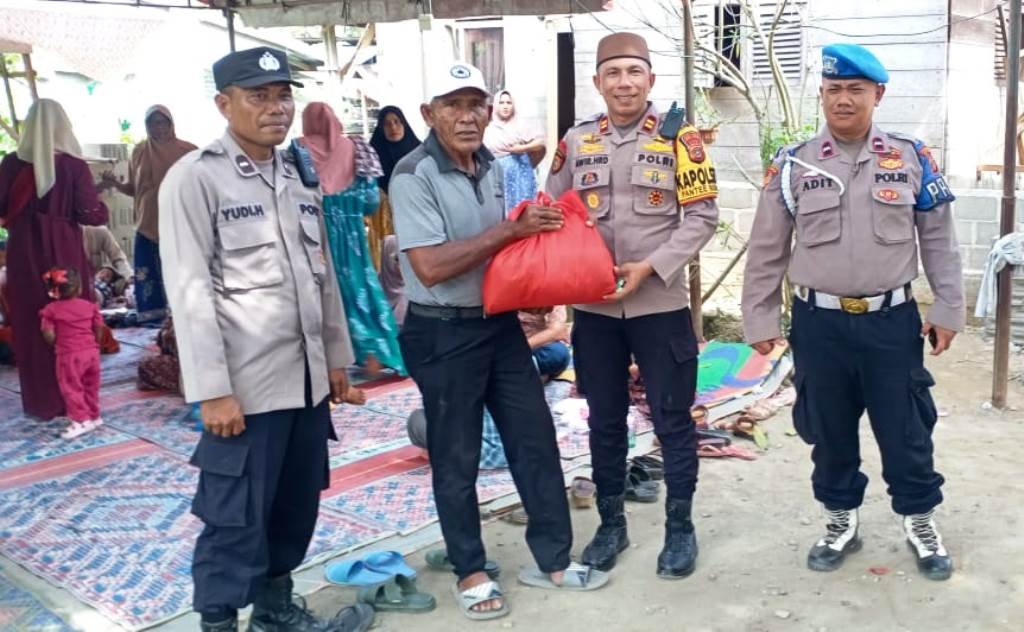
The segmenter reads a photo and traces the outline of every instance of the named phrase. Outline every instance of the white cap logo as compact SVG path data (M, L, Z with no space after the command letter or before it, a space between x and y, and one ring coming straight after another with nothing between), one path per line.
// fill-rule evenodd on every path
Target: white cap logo
M837 73L836 65L838 60L835 57L827 55L823 55L823 73L828 75L832 75Z
M453 65L450 71L451 76L457 79L465 79L470 77L471 73L470 69L463 65Z
M260 67L265 71L271 72L280 70L281 66L277 58L269 52L265 52L260 58L258 63Z

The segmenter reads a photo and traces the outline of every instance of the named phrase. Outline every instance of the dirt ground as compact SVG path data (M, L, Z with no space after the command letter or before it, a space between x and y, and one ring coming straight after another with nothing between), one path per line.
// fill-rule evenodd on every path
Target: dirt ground
M473 623L460 614L449 591L453 576L423 570L418 585L438 598L438 608L428 615L379 615L374 630L433 632L510 629L572 632L665 630L674 631L999 631L1021 630L1024 611L1024 494L1016 480L1024 459L1024 385L1012 381L1009 411L984 410L991 391L991 346L974 333L959 337L950 353L927 361L939 384L934 392L941 414L936 433L936 466L946 477L945 500L936 517L957 569L949 582L932 582L919 577L882 483L877 448L865 422L861 427L865 469L871 480L861 515L864 549L847 560L843 569L827 575L805 569L805 552L822 531L822 514L811 494L809 447L785 432L792 426L787 408L764 423L772 446L755 462L703 459L695 509L700 554L697 571L690 578L674 582L657 579L654 568L662 537L662 505L628 505L632 547L621 556L609 586L594 593L557 593L519 586L514 577L519 567L531 563L522 528L498 520L484 529L489 556L501 562L511 615L493 622ZM355 590L329 587L313 595L310 603L324 613L354 600ZM597 525L596 510L573 510L577 556ZM1024 354L1012 355L1017 375L1024 367ZM422 551L409 560L417 568L425 568ZM872 575L870 567L887 567L885 575Z

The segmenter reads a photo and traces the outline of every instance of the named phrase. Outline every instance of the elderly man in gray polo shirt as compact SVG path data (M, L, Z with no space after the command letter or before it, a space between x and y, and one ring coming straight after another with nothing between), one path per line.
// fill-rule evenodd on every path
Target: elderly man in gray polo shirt
M526 538L538 567L520 572L521 583L555 589L595 589L607 582L607 574L570 562L572 532L553 422L529 348L515 312L484 316L481 289L486 262L507 243L544 231L560 230L564 221L559 210L532 206L515 222L505 220L501 170L493 169L493 156L482 145L483 132L490 117L489 97L479 70L458 62L441 69L432 78L430 103L421 105L421 112L431 131L423 143L398 164L391 179L390 192L409 306L400 340L406 364L423 397L436 505L449 557L459 581L453 587L460 608L471 619L496 618L509 612L499 585L484 573L485 557L475 485L478 472L484 404L490 409L502 439L510 467L529 519Z

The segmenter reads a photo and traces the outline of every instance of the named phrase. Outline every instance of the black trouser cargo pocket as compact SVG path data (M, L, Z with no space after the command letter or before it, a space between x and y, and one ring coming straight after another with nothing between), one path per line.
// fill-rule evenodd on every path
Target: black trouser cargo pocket
M808 400L806 379L804 375L797 372L794 376L794 384L796 391L796 398L792 410L794 428L798 434L807 444L814 445L819 439L814 417L811 413L811 406Z
M909 379L909 395L910 400L909 413L906 424L906 439L909 446L923 446L930 442L933 429L937 421L937 409L929 389L935 385L934 379L928 370L922 367L911 369Z
M246 467L249 450L249 445L228 439L224 440L204 433L189 463L201 469L197 492L192 505L192 512L206 524L217 527L244 527L250 524L250 482Z
M664 369L671 379L665 381L660 400L658 404L664 412L689 411L694 402L695 393L687 389L680 390L680 385L687 383L687 377L696 371L694 366L697 362L698 350L695 337L687 335L673 337L669 342L669 356L667 364Z

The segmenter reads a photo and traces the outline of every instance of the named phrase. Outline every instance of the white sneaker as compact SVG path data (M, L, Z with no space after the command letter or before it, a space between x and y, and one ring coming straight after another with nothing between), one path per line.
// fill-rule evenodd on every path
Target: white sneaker
M64 439L74 439L91 431L96 427L91 419L81 422L71 421L69 425L60 433L60 437Z

